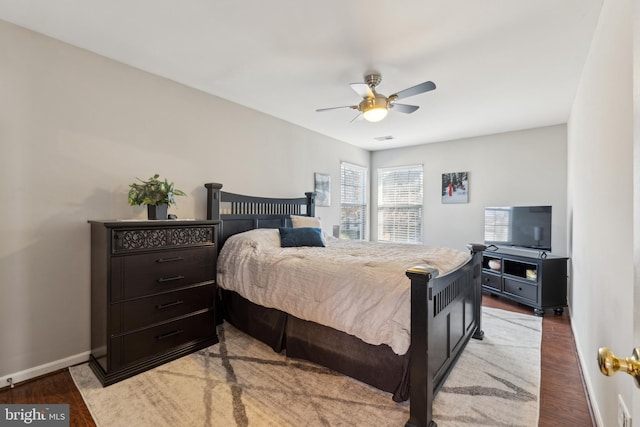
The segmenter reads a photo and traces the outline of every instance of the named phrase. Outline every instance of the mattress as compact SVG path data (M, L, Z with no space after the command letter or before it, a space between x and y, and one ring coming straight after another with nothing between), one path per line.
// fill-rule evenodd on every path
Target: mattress
M437 269L440 276L454 270L468 260L470 255L466 252L444 247L344 240L325 237L326 247L281 247L279 229L257 229L230 236L218 255L218 286L235 292L256 304L284 311L301 319L315 322L355 336L367 343L375 345L386 344L399 356L408 352L410 341L410 282L405 273L408 268L420 265Z

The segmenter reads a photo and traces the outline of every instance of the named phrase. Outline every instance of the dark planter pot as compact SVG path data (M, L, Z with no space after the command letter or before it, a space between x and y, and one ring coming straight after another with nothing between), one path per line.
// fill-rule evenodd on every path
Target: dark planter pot
M148 211L148 220L164 220L168 219L168 213L167 215L168 205L166 204L162 204L158 205L147 205Z

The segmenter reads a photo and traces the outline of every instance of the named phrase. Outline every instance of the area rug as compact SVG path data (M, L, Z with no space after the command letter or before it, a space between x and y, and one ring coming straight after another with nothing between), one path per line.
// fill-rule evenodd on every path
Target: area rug
M391 396L357 381L313 364L284 357L225 323L219 330L220 343L110 386L103 388L86 363L69 369L98 427L132 426L141 427L222 426L403 426L408 419L409 407L407 402L399 404L392 401ZM483 341L471 340L434 401L434 419L439 427L460 426L538 426L541 318L483 307L482 328L486 334Z

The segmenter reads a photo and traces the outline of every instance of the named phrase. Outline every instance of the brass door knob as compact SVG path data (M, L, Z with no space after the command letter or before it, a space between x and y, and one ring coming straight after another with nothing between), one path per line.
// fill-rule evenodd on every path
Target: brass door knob
M637 387L640 388L640 347L634 348L631 356L627 358L617 358L610 349L606 347L601 347L598 352L598 359L600 370L605 376L611 376L618 371L623 371L634 377Z

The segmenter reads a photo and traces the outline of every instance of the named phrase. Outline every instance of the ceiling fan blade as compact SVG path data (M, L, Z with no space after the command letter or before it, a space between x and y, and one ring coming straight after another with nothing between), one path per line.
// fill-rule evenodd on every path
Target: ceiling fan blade
M396 111L409 114L414 112L420 107L418 106L403 104L398 104L394 103L392 104L391 104L393 112L394 111Z
M351 123L352 123L358 119L362 116L362 113L357 113L359 114L355 116L350 122Z
M375 95L369 86L365 83L351 83L350 85L353 90L359 95L363 98L375 98Z
M432 81L425 82L398 92L394 95L391 95L390 98L394 96L394 99L401 99L420 94L429 91L433 90L437 87Z
M350 109L356 109L359 107L355 106L341 106L337 107L333 107L317 109L316 108L316 112L320 112L332 110L349 108Z

